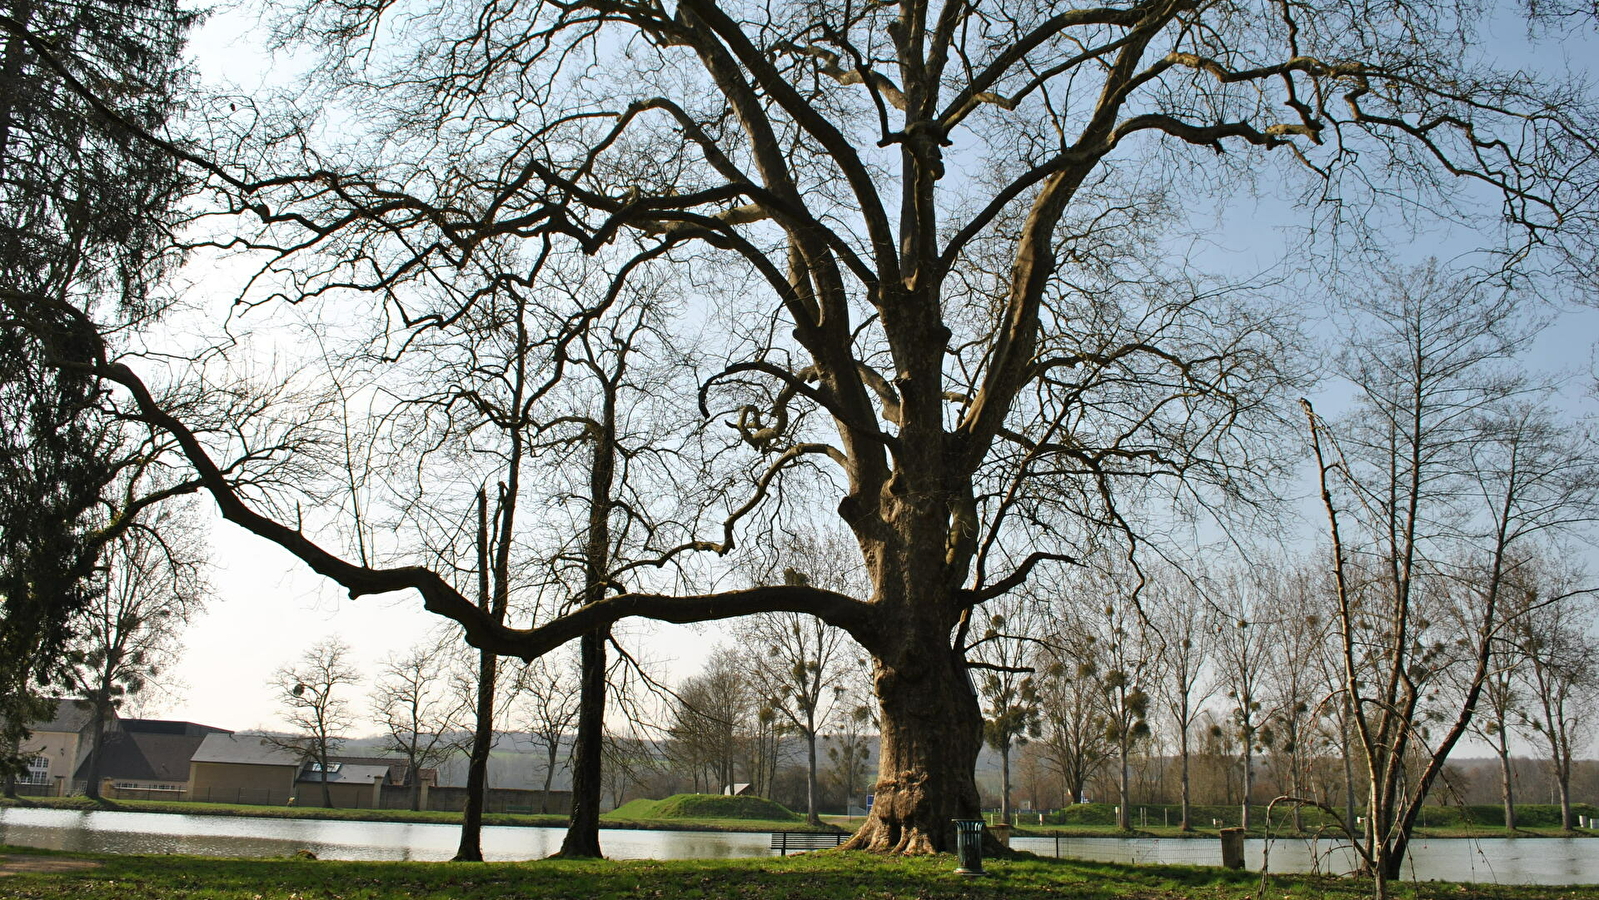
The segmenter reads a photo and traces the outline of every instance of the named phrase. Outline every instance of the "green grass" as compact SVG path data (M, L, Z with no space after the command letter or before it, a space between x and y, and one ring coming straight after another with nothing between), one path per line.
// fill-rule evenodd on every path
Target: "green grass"
M762 797L703 794L677 794L658 801L634 800L615 810L614 815L624 818L661 819L739 819L781 822L798 822L804 819L780 804Z
M219 859L188 857L49 855L97 861L98 868L53 874L24 872L0 877L0 893L15 900L481 900L512 897L521 900L707 900L712 897L757 900L1053 900L1240 900L1257 897L1259 876L1198 867L1137 866L1028 858L990 862L988 878L954 876L952 857L892 858L871 854L825 851L782 858L672 861L560 861L490 864ZM1599 897L1594 888L1517 887L1423 884L1400 887L1399 897L1462 900L1572 900ZM1356 900L1370 891L1365 881L1301 876L1270 878L1267 895L1275 900Z

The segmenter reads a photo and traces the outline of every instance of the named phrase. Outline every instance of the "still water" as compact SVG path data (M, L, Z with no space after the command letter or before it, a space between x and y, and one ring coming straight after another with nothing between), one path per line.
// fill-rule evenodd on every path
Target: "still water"
M290 855L304 848L326 859L440 861L452 858L459 842L459 827L452 825L175 815L171 814L10 808L0 810L0 843L81 852L207 855L241 857ZM752 833L607 830L601 833L606 856L618 859L718 858L768 855L768 833ZM558 851L565 829L522 827L484 827L481 845L486 860L507 861L542 858Z
M460 830L452 825L357 822L9 808L0 810L0 843L81 852L234 856L284 856L306 848L321 858L375 860L447 860L454 854ZM1599 841L1579 838L1446 840L1417 841L1406 878L1514 883L1564 884L1599 882ZM614 859L755 857L770 855L767 833L605 830L600 837L606 854ZM1114 862L1219 865L1219 841L1198 839L1061 838L1058 849L1061 856ZM551 828L485 827L482 838L484 856L492 861L537 859L557 851L564 831ZM1282 839L1270 845L1270 867L1277 872L1347 872L1354 864L1346 850ZM1057 852L1052 838L1015 838L1014 846L1050 857ZM1254 839L1246 843L1247 865L1258 871L1267 845Z
M1412 844L1404 874L1405 880L1469 881L1508 884L1590 884L1599 882L1599 841L1584 838L1418 839ZM1163 863L1220 866L1220 841L1200 839L1060 838L1058 856L1121 863ZM1356 868L1358 857L1345 846L1299 839L1278 839L1269 844L1269 863L1272 872L1347 874ZM1046 856L1057 856L1056 841L1049 838L1013 838L1012 846ZM1267 856L1268 842L1254 838L1245 842L1245 868L1258 872Z

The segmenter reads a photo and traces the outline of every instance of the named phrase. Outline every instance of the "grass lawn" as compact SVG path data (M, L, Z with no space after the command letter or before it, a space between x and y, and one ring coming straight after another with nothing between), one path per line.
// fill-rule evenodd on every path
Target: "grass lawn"
M210 858L55 854L7 849L12 874L0 875L0 895L17 900L353 900L486 900L490 898L553 900L756 898L768 900L1035 900L1068 897L1079 900L1240 900L1256 897L1260 883L1257 875L1196 867L1119 865L1030 858L990 862L988 878L954 876L950 856L898 859L868 854L825 851L782 858L674 861L559 861L489 864L214 859ZM1587 900L1599 898L1596 888L1471 886L1431 883L1401 888L1401 896L1455 900ZM1283 875L1271 878L1265 895L1275 899L1319 898L1355 900L1368 892L1365 881Z

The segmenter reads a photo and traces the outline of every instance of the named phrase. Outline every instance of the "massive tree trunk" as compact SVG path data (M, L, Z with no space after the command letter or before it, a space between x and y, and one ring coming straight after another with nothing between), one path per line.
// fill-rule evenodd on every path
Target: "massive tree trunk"
M980 806L974 775L982 738L981 709L961 655L951 647L949 630L908 616L892 650L874 649L875 690L881 707L881 756L873 806L864 824L845 847L911 854L953 851L954 845L953 819L980 817Z

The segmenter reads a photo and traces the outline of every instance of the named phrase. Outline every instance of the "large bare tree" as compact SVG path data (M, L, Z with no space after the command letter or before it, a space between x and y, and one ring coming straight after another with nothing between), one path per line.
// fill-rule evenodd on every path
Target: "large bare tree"
M1066 7L985 2L749 6L712 0L512 3L406 11L406 28L382 27L390 5L310 4L289 28L333 50L319 74L331 106L365 115L379 139L323 152L311 139L280 141L275 121L238 130L242 155L210 166L220 203L241 216L227 242L269 250L269 292L329 303L356 289L374 292L400 331L429 329L449 318L412 314L407 283L476 265L491 240L562 235L589 249L636 247L630 266L688 266L716 310L698 317L721 337L723 364L705 379L701 401L756 471L720 527L689 542L697 550L733 553L739 524L798 473L815 474L858 545L873 591L864 599L794 584L689 595L637 585L529 629L505 626L428 567L351 561L239 494L201 441L147 395L131 368L102 369L133 392L148 419L176 433L227 517L289 550L357 596L412 589L489 651L531 658L629 615L693 622L770 611L807 612L847 631L873 656L883 735L876 804L852 847L922 853L952 846L951 818L974 815L981 715L961 651L973 609L1080 555L1085 532L1108 524L1137 533L1133 498L1199 501L1248 492L1267 464L1254 440L1271 418L1286 353L1271 317L1170 259L1160 216L1237 174L1300 172L1329 215L1388 200L1464 215L1481 195L1527 248L1556 248L1586 222L1595 155L1587 96L1565 86L1473 64L1485 12L1474 3L1395 4L1154 1ZM404 34L427 36L416 45L386 43Z

